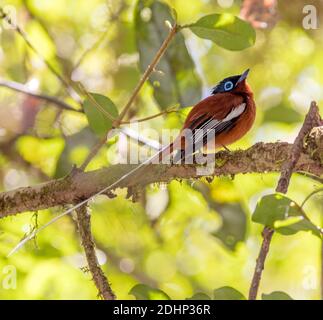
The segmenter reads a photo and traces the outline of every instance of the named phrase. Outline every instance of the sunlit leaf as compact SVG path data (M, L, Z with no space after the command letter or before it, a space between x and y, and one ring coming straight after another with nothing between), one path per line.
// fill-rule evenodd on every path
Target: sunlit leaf
M284 235L291 235L296 233L299 231L310 231L314 234L320 237L320 233L318 227L313 224L312 222L305 218L305 214L300 206L298 206L295 202L282 194L276 193L262 197L258 202L255 210L251 219L255 222L265 225L274 229L278 232Z
M201 293L197 293L195 294L191 297L186 299L187 300L211 300L211 299L207 294Z
M170 300L170 298L166 293L159 289L152 288L146 285L142 284L137 284L130 290L129 294L130 294L135 296L137 300Z
M90 93L88 98L86 98L83 105L85 113L88 119L89 125L93 132L99 136L103 136L108 130L112 128L112 121L111 117L114 119L118 117L118 110L113 102L107 97L100 94Z
M214 289L214 294L213 299L216 300L246 300L246 299L242 293L241 293L237 290L231 287L227 286L219 288L215 290Z
M227 14L213 14L205 16L199 19L196 23L189 25L189 27L192 31L196 35L201 38L210 40L222 47L229 50L242 50L251 46L255 43L256 35L255 31L250 24L244 21L233 15L225 13Z
M287 293L280 291L275 291L269 294L262 294L262 300L293 300Z
M196 68L192 59L186 47L183 35L179 31L170 44L166 52L160 61L156 69L149 78L149 81L154 90L154 96L160 108L165 109L175 104L180 103L182 107L194 104L200 100L202 91L201 82L195 70ZM165 24L165 21L169 21L172 25L175 21L174 12L167 4L160 1L156 1L138 0L135 10L136 41L140 57L140 66L142 73L149 66L168 34L169 30Z

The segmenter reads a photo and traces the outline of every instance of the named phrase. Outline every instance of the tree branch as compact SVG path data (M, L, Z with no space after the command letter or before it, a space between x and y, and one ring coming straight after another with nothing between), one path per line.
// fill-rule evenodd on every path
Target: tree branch
M0 19L4 19L21 37L25 43L27 47L35 53L38 57L47 67L56 78L60 81L67 92L71 97L73 99L77 102L80 103L81 101L79 96L77 92L72 88L70 84L70 80L65 79L52 65L36 48L29 39L27 35L22 28L18 25L14 23L9 16L5 13L1 7L0 8Z
M36 93L32 91L26 86L20 83L12 81L1 79L0 80L0 87L5 87L12 90L25 94L50 103L62 109L72 111L78 112L82 112L82 110L79 110L74 108L70 105L52 96Z
M277 185L276 192L285 193L287 192L291 176L296 167L298 162L301 157L303 150L304 142L306 135L310 134L311 130L316 126L319 126L322 122L320 118L319 111L318 107L315 102L312 102L308 113L305 119L302 127L291 148L290 156L286 160L282 166L281 175ZM274 230L268 227L265 227L262 234L263 236L263 240L259 254L256 263L256 265L249 293L249 300L254 300L256 299L263 270L265 262L269 249ZM320 166L322 169L322 165L320 162Z
M151 63L147 68L128 101L121 112L119 117L119 121L121 122L125 116L134 101L141 89L144 84L157 65L167 49L172 40L176 34L178 30L178 25L175 23L171 28L167 37L162 44L160 48L153 59Z
M39 210L55 206L71 204L76 202L81 198L88 198L116 181L137 165L119 164L110 167L84 173L77 170L65 177L57 180L53 180L42 184L31 187L25 187L6 192L0 193L0 218L27 211ZM293 145L283 142L275 143L258 143L246 150L240 150L232 152L225 151L221 151L212 156L215 163L215 167L212 176L232 175L244 173L255 173L278 172L282 171L282 164L291 158ZM127 178L123 180L113 189L131 187L138 185L144 186L151 183L160 182L169 182L175 179L183 179L200 178L201 176L197 174L197 165L160 165L149 164L145 170L145 174L137 175L131 175ZM317 176L323 175L323 167L321 162L317 159L313 159L303 150L293 170L296 172L302 172Z
M115 300L116 297L110 286L108 281L98 262L95 250L95 246L91 230L91 217L86 205L85 205L76 210L77 216L78 228L82 241L82 245L84 248L85 253L88 264L88 266L93 278L93 280L98 290L100 295L106 300Z

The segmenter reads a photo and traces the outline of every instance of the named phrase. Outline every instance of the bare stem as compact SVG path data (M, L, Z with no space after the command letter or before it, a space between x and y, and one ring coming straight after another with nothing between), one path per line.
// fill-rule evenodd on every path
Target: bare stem
M124 121L120 122L120 125L124 124L128 124L138 122L136 123L148 121L163 115L172 113L177 112L177 110L173 108L166 110L161 112L154 115L149 116L139 119L132 120L128 121Z
M97 258L95 250L95 246L91 231L91 218L86 205L81 207L77 211L77 215L78 227L79 231L82 241L82 245L84 249L89 269L92 275L95 284L98 290L101 297L106 300L115 300L116 297L110 286L108 280L100 266Z
M127 5L125 2L121 2L119 8L115 11L117 12L112 12L112 9L109 10L111 15L106 24L110 23L109 24L109 29L107 28L103 31L91 47L85 50L80 57L73 67L73 71L80 67L80 66L84 61L90 53L91 53L101 46L102 44L105 40L108 35L108 31L111 27L111 24L117 21L120 17L120 15Z
M51 64L36 48L31 42L22 28L13 22L9 16L5 13L1 7L0 8L0 15L1 13L0 19L5 19L7 23L11 25L11 26L22 38L26 44L38 57L47 67L56 77L63 85L66 90L71 97L79 103L81 101L79 96L76 92L70 85L68 81L56 71L54 67Z
M275 231L267 227L265 227L262 233L263 239L263 241L261 247L256 263L255 271L253 277L249 293L249 300L256 300L258 290L262 274L263 268L264 270L264 265L267 255L269 251L271 240L274 232Z
M52 96L47 95L33 92L26 86L22 84L17 82L0 79L0 86L3 87L25 94L50 103L62 109L68 110L70 111L81 112L83 111L74 108L70 105Z
M84 171L93 158L94 158L101 148L106 142L107 138L107 136L110 130L104 135L104 136L92 149L88 155L85 160L82 164L79 169L83 171Z
M175 23L170 30L170 31L167 37L156 54L153 60L144 73L141 79L134 90L132 94L121 113L120 112L119 121L122 121L132 104L136 98L142 87L153 71L164 54L170 43L173 38L178 30L178 25Z
M305 119L302 127L300 131L293 144L290 159L284 163L281 171L281 175L277 185L276 192L285 193L287 192L291 176L296 165L299 159L303 149L303 142L305 137L310 131L314 127L321 124L318 107L316 103L312 102L308 113ZM257 260L255 269L250 288L249 293L249 300L254 300L256 299L265 262L269 249L271 241L274 231L268 227L265 227L263 231L263 240Z

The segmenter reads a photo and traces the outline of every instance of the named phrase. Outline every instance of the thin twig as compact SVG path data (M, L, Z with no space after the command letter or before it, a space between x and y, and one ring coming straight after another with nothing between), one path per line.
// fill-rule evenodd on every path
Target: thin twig
M0 87L4 87L27 95L45 101L54 105L55 106L64 110L72 111L80 113L84 112L80 109L76 109L71 105L55 97L41 93L36 93L32 91L25 85L17 82L1 79L0 80ZM142 144L150 147L154 149L159 150L160 144L156 141L151 140L130 129L131 128L122 127L124 128L120 128L121 132L128 136L130 138L137 141ZM159 114L174 112L175 111L164 112ZM144 120L140 119L139 122ZM157 115L153 116L157 118ZM103 144L106 140L105 138Z
M54 46L55 52L55 57L57 60L61 60L57 53L57 46L56 46L54 38L52 34L46 25L46 24L43 19L35 14L32 9L30 5L30 1L28 0L23 0L23 4L30 18L38 23L39 25L46 34Z
M102 33L94 43L91 47L84 51L81 56L78 60L73 67L73 71L72 72L79 68L80 66L88 55L93 51L97 49L106 38L108 34L106 29Z
M175 23L172 27L167 37L156 54L151 64L147 68L138 84L135 88L131 96L116 121L114 121L114 128L118 128L129 109L140 91L145 82L153 71L163 55L168 47L168 46L175 35L178 29L178 25ZM84 170L100 149L105 143L107 135L110 133L110 129L104 136L104 137L94 148L81 166L81 169Z
M98 152L105 143L107 139L108 134L110 133L111 129L109 129L103 137L93 148L90 152L85 160L80 167L80 170L85 170L88 165ZM147 121L165 114L176 112L176 110L166 110L164 111L159 113L148 117L136 120L130 121L123 121L119 123L120 125L133 123L134 122L142 122ZM122 130L123 132L131 138L134 136L129 134L131 133L127 130ZM96 102L92 97L91 101L95 104ZM149 143L146 139L140 139L143 141L147 141L149 145ZM153 148L156 149L154 144Z
M79 83L79 88L81 91L91 102L101 113L114 123L115 119L109 112L105 109L93 98L92 94L87 91L83 85L84 84ZM106 134L107 136L107 133Z
M107 139L107 136L110 131L110 129L105 136L96 144L95 145L91 150L82 164L79 168L80 170L84 171L93 158L95 157L98 152L105 143Z
M170 43L178 30L178 25L175 23L170 30L170 31L167 37L156 54L153 60L149 66L147 68L138 84L134 90L131 96L120 114L119 119L119 121L122 121L124 117L133 103L142 87L153 71L164 54Z
M69 81L68 81L62 76L56 70L51 64L36 48L31 42L28 37L27 35L21 27L13 22L9 16L5 13L1 7L0 8L0 12L1 16L0 17L1 19L5 19L8 24L20 35L26 44L38 57L47 67L57 79L61 82L68 93L76 102L80 103L81 101L79 96L75 90L71 87Z
M25 94L50 103L53 104L58 107L66 110L78 112L82 112L83 111L74 108L70 105L52 96L51 96L44 94L36 93L30 90L27 86L17 82L1 79L0 80L0 86L3 87Z
M303 208L303 207L308 200L313 196L318 193L322 192L323 190L323 188L318 188L320 189L317 189L311 192L303 201L300 207Z
M265 227L262 233L263 239L263 240L260 251L258 257L256 261L256 265L251 285L249 293L249 300L256 300L257 295L261 278L264 267L265 260L269 251L269 249L271 241L274 231L268 227Z
M100 35L91 47L85 50L80 57L76 63L74 64L72 72L78 68L83 62L89 54L98 48L103 43L106 38L108 34L108 28L105 28L105 29ZM111 29L111 24L120 19L120 15L127 5L125 2L122 2L116 12L112 12L111 8L110 7L110 12L111 16L106 23L108 24L108 22Z
M91 228L91 218L86 205L76 210L77 215L78 227L79 232L82 240L82 245L84 249L89 269L92 275L95 284L98 290L100 295L103 299L108 300L115 300L116 296L112 290L107 278L104 273L99 264L96 254L95 250L95 246L92 235Z
M178 111L178 110L174 108L170 108L172 109L165 110L161 112L154 115L148 116L140 119L136 119L127 121L124 121L120 122L120 125L134 123L138 123L148 121L163 115L173 113Z
M299 159L303 149L303 142L305 137L310 131L314 127L320 124L320 120L319 111L317 104L313 101L311 104L309 111L305 119L302 127L299 133L294 142L291 153L290 159L284 163L281 171L281 175L277 185L276 192L285 193L287 192L292 173ZM254 300L256 299L265 262L269 249L274 230L268 227L265 227L262 234L263 236L263 240L259 254L257 259L254 273L249 292L249 300Z

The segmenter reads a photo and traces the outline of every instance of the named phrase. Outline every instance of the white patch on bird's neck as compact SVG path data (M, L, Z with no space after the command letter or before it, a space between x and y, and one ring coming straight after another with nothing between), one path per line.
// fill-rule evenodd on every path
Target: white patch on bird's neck
M229 114L223 119L221 120L222 122L229 121L239 116L244 112L246 105L246 103L243 103L241 104L235 108L233 108Z

